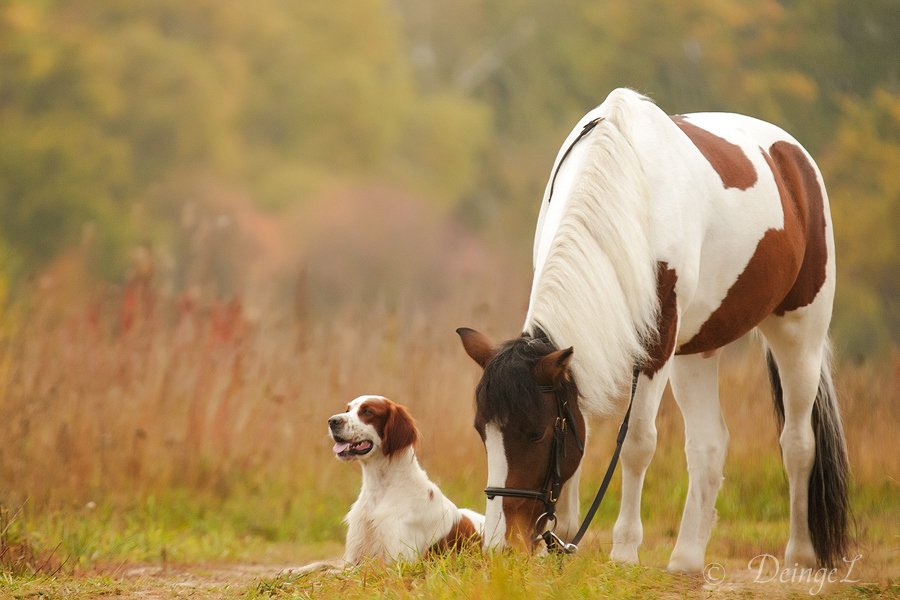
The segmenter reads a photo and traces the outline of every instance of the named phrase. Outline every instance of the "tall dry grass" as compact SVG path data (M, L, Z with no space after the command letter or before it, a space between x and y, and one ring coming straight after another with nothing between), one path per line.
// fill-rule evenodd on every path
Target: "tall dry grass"
M135 281L123 291L88 302L68 302L36 293L29 307L9 316L0 352L0 501L9 507L30 498L37 506L144 496L174 487L225 493L235 479L284 480L325 490L349 471L331 457L325 422L352 398L363 393L382 393L409 407L421 430L420 458L433 477L473 499L485 480L484 451L473 427L472 393L480 371L461 350L454 329L472 325L498 340L517 334L526 307L529 275L501 269L489 279L456 273L441 298L388 302L365 298L320 310L308 305L301 290L293 302L259 303L251 309L238 300L202 302L193 296L168 297L146 281ZM837 378L855 475L860 481L900 480L895 442L900 414L900 359L886 365L838 365ZM733 436L729 462L743 464L779 455L777 435L760 348L751 338L726 350L721 369L723 408ZM659 416L660 446L657 456L680 456L681 418L668 392ZM587 479L597 478L605 467L618 423L595 423L588 456Z
M250 309L237 300L202 303L189 295L168 298L149 285L131 285L122 292L78 306L40 295L11 319L21 324L3 338L0 353L0 500L8 505L20 503L27 497L35 504L85 502L99 497L140 496L174 486L217 490L237 476L325 482L337 465L331 456L325 421L358 394L382 393L410 407L420 426L422 459L457 467L455 475L480 471L480 442L472 427L472 394L478 370L460 349L455 327L489 322L488 332L514 331L516 318L525 308L505 297L512 283L502 276L490 282L460 279L449 296L424 306L412 302L356 301L322 310L305 306L304 301L262 304Z

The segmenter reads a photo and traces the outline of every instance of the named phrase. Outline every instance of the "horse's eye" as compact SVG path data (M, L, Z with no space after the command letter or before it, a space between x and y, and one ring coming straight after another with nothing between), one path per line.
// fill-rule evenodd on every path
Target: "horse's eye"
M530 443L538 443L544 439L546 430L536 430L528 433L526 437Z

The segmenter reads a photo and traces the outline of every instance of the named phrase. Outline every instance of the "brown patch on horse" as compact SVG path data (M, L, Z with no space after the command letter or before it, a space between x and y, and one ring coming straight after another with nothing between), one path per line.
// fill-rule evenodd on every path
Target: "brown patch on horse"
M753 186L757 180L757 173L753 164L740 147L692 123L683 116L671 116L672 120L688 137L708 161L719 176L725 188L734 188L745 190Z
M690 354L710 351L730 343L749 331L770 314L780 315L811 303L824 282L827 253L825 242L823 196L812 166L800 148L787 142L776 142L770 149L771 155L763 150L763 154L772 171L778 188L784 216L784 229L767 229L746 267L729 290L724 300L692 339L678 348L676 354Z
M457 552L469 547L477 547L481 545L481 537L472 521L462 514L460 520L452 526L449 532L442 538L433 544L429 549L426 554L427 557L434 554L444 554L448 552Z
M672 355L676 343L678 319L677 312L677 300L675 290L677 275L674 269L668 269L668 263L660 261L657 264L657 291L659 306L659 311L657 319L657 336L647 349L648 359L641 367L641 371L650 378L663 367Z
M778 316L811 304L825 282L827 261L826 224L822 191L815 170L803 151L796 145L786 142L776 142L770 149L771 160L770 167L774 161L773 172L778 172L784 187L779 186L779 192L789 194L800 218L801 224L806 234L805 252L802 265L792 288L774 312Z
M358 409L361 421L374 427L381 440L381 448L384 455L390 457L397 452L411 446L415 445L418 439L418 433L413 419L403 406L397 404L387 399L374 399L363 402ZM369 414L362 414L366 409Z

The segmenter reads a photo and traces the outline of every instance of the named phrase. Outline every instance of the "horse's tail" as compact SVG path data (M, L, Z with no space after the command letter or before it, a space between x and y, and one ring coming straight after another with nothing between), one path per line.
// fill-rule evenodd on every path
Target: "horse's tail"
M813 546L819 563L830 568L836 566L846 554L849 544L851 511L849 501L849 464L844 434L831 373L830 352L826 352L822 366L818 389L812 413L812 422L815 438L815 459L808 486L808 525ZM767 365L774 398L775 410L779 425L779 431L783 429L785 419L782 387L778 369L771 352L767 350Z

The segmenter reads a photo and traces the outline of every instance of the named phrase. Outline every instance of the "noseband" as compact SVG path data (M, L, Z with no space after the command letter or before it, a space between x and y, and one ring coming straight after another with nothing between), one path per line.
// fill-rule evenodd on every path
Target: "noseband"
M571 554L578 551L577 544L581 541L605 494L618 461L619 455L626 435L640 370L639 363L634 363L631 396L625 416L618 432L616 449L598 493L581 526L571 543L565 543L554 532L557 523L556 506L561 489L561 468L562 460L565 456L565 439L568 428L573 432L579 452L584 456L584 443L578 433L573 413L567 399L560 397L559 390L551 386L538 386L541 393L553 393L556 400L557 412L551 449L551 461L546 478L541 490L499 487L487 487L484 491L490 501L497 496L538 500L544 504L545 511L536 521L533 542L543 539L550 551ZM536 533L542 519L553 523L553 527L542 533Z

